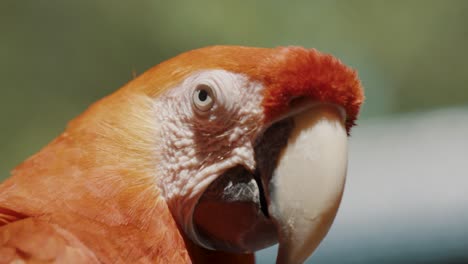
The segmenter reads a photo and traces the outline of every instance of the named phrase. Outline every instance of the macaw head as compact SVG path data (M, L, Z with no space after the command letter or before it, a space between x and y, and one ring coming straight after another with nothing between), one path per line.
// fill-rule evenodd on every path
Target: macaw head
M312 253L329 230L339 206L343 191L347 166L347 138L357 118L363 99L363 92L357 73L330 55L298 47L285 47L272 49L229 46L213 46L184 53L154 67L127 84L121 89L90 107L86 112L71 122L65 132L42 151L17 168L12 179L3 185L2 197L9 200L9 207L28 215L55 214L60 212L101 222L108 226L137 227L141 230L169 230L200 248L239 253L253 252L279 242L277 263L301 263ZM54 220L75 228L75 222L58 215ZM34 196L35 203L22 202Z
M151 126L155 126L157 144L154 148L156 183L182 233L196 244L208 249L236 252L252 252L279 242L278 263L300 263L310 255L327 233L339 206L344 186L347 164L347 138L356 120L363 98L362 87L355 72L330 55L298 47L286 47L270 49L228 46L215 46L187 52L160 64L127 85L124 90L138 91L152 98L153 120Z

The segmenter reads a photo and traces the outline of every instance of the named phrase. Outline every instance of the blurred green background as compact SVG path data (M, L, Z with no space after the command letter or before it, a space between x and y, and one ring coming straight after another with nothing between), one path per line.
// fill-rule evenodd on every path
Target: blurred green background
M359 1L277 1L273 0L251 1L221 1L209 0L187 1L159 1L47 0L0 0L0 179L6 178L13 167L38 150L62 131L68 121L77 115L93 102L115 90L150 67L181 52L208 45L227 44L270 47L293 45L312 47L333 54L358 70L365 88L367 99L361 115L362 120L383 118L387 116L457 106L465 107L468 103L468 0Z
M214 44L229 44L271 47L286 45L298 45L315 48L335 55L358 70L366 90L367 100L362 113L362 118L468 103L468 1L424 1L273 1L269 0L257 1L154 1L50 0L46 1L28 0L0 0L0 77L1 83L0 106L0 176L7 176L11 168L36 151L64 129L66 122L84 110L88 105L115 90L131 79L134 73L139 74L154 65L183 51Z

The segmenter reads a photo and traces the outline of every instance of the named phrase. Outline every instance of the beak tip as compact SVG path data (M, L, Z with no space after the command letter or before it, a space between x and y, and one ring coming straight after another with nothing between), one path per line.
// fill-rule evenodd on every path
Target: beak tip
M280 242L277 259L277 263L290 264L294 264L303 263L314 252L328 232L335 217L339 204L339 200L333 206L319 215L313 218L293 218L286 222L280 224L282 230L279 238Z

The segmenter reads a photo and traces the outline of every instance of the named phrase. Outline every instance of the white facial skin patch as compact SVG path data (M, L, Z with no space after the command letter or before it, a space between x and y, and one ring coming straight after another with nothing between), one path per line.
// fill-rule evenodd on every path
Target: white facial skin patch
M158 184L176 220L183 228L185 232L192 240L203 245L193 226L193 211L200 197L211 182L228 169L240 165L252 171L255 167L254 150L252 145L259 131L263 116L261 106L263 87L259 84L248 80L245 76L228 72L223 70L206 70L194 74L190 76L177 86L171 89L154 104L158 115L159 132L162 139L159 148L161 154L159 167ZM212 106L207 107L206 100L213 100ZM200 91L200 89L212 89Z

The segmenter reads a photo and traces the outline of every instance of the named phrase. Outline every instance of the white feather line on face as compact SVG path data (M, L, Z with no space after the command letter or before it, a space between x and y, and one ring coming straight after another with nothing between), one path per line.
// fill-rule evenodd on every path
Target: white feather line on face
M263 112L261 107L263 86L258 83L250 82L246 76L232 73L222 70L206 70L194 74L185 79L182 83L168 91L155 102L160 129L158 154L160 162L159 169L158 183L173 215L178 223L193 240L203 244L198 238L192 222L193 211L197 202L209 184L228 169L240 164L251 170L255 169L254 151L252 145L260 129L259 125L263 119ZM208 114L199 115L192 107L192 96L194 89L200 84L205 84L210 86L216 94L215 103Z

